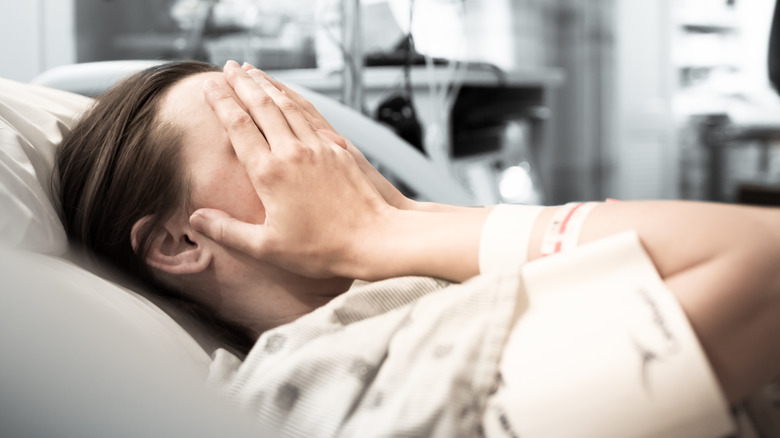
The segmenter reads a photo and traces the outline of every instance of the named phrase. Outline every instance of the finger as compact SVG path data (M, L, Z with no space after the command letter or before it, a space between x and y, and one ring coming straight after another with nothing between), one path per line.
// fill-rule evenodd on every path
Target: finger
M272 76L260 69L248 68L252 66L246 63L244 67L248 73L262 75L278 89L289 96L292 100L298 104L301 108L311 119L312 124L318 129L327 129L336 132L327 120L316 108L312 103L307 100L294 90L283 83L273 78ZM252 73L253 70L257 70L257 73Z
M194 212L189 219L190 225L197 231L222 246L237 250L246 254L256 257L263 255L263 225L250 224L234 218L221 210L202 208Z
M247 169L254 169L265 155L269 152L269 146L265 138L253 121L252 117L238 104L228 89L210 78L204 84L204 89L206 100L225 129L234 150L239 160Z
M304 100L305 103L311 105L296 93L290 96L301 108L307 121L316 129L332 129L324 118L319 120L302 106L300 100ZM267 73L255 67L247 62L244 62L241 67L244 71L249 72L253 70L257 70L258 74L262 75L278 89L284 93L285 93L284 88L293 93L295 93Z
M275 100L267 93L265 88L257 85L255 79L251 77L234 61L228 61L223 70L227 81L241 101L246 106L255 122L267 139L270 149L291 145L296 139L287 120Z
M288 86L274 78L263 70L259 69L248 63L244 62L241 68L248 73L257 70L254 74L262 75L278 89L289 96L292 100L298 104L303 111L308 122L316 129L325 129L336 132L332 126L316 108L314 105Z
M310 145L317 141L315 132L316 128L312 123L312 119L308 117L299 105L285 93L280 90L259 70L253 69L248 72L248 75L253 78L258 85L270 96L278 106L288 123L290 128L301 141Z

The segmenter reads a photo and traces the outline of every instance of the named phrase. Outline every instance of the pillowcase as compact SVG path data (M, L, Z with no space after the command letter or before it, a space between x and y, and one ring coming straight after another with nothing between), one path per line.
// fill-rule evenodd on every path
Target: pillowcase
M68 239L58 215L51 182L56 149L62 138L83 112L89 108L93 100L83 96L42 86L26 84L0 78L0 251L14 251L19 267L11 272L33 269L58 287L58 292L74 303L89 303L88 307L94 314L111 314L116 328L131 330L157 344L175 346L186 353L190 360L185 366L193 366L203 372L211 362L204 348L209 350L219 345L209 330L184 311L173 307L144 291L133 291L123 286L126 282L111 271L102 271L103 267L83 264L77 259L78 253L68 251ZM21 289L9 283L2 293L2 298L11 299ZM19 283L24 283L24 277L18 275L13 278Z
M24 84L0 78L0 204L3 213L0 217L0 245L54 255L63 255L67 249L67 237L56 212L51 186L51 181L56 147L79 115L91 104L92 100L79 95L35 85Z
M60 258L0 247L0 350L3 356L0 371L0 421L3 436L124 437L149 436L220 436L241 437L258 436L257 428L205 385L210 358L189 339L190 344L184 343L189 337L163 314L155 314L152 308L104 280Z

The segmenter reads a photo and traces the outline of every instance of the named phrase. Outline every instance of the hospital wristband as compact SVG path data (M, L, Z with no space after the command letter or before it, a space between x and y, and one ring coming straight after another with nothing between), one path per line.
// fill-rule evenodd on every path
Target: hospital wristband
M600 203L596 202L576 202L566 204L557 208L546 228L542 240L540 255L544 257L576 247L578 242L581 229L588 215Z
M545 207L541 206L513 205L502 204L495 207L486 220L481 235L479 253L479 263L480 273L494 272L514 266L518 267L528 261L528 247L532 230L537 218Z

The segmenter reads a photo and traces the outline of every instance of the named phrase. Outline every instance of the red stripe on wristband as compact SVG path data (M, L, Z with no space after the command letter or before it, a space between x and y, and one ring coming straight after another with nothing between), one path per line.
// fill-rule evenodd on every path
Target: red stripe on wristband
M565 233L567 225L574 214L577 210L586 203L579 203L570 210L563 220L557 234L557 239L553 253L557 253L561 251L562 247L563 240L563 236Z

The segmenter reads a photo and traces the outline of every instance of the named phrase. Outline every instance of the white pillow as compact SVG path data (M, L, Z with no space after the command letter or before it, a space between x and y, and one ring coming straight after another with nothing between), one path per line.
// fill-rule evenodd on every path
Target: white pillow
M242 437L257 436L256 428L205 387L209 359L205 353L180 342L189 338L185 333L177 333L165 315L157 315L140 301L133 302L130 295L84 270L55 257L0 247L0 350L3 356L0 371L0 428L2 436L113 437L161 436L204 437L219 436Z
M67 238L54 206L50 182L54 164L54 155L56 147L75 120L91 103L91 99L78 95L44 87L20 83L0 78L0 206L2 210L0 217L0 244L47 254L63 255L67 248Z
M0 270L3 280L3 289L0 298L5 307L18 305L33 296L45 297L54 293L59 301L69 303L65 306L52 299L37 299L37 304L29 314L14 315L13 317L28 321L41 319L43 315L72 312L74 319L102 320L100 327L91 327L97 331L114 332L124 332L128 336L145 342L150 349L162 349L169 358L180 366L181 370L201 375L205 380L206 372L211 361L210 357L191 335L155 304L137 293L102 278L70 261L48 255L0 247ZM51 339L53 343L78 342L77 338L70 340L65 332L58 332L58 336ZM56 325L54 320L38 324L42 328L49 324ZM4 323L10 323L9 317L5 316ZM33 334L19 331L19 334Z
M92 312L115 315L115 324L162 345L176 345L186 352L193 366L205 371L210 359L195 339L212 348L215 343L204 328L183 312L168 308L175 320L146 298L115 283L98 277L107 275L100 272L91 272L66 259L70 258L66 233L57 213L51 187L55 151L63 136L92 102L90 98L42 86L26 84L0 78L0 249L15 251L20 268L34 266L42 276L61 286L59 292L67 296L75 303L92 303ZM15 293L9 288L2 291L7 299ZM182 322L191 332L185 331L176 321ZM40 253L46 256L33 257L29 252ZM107 280L117 280L113 275Z

